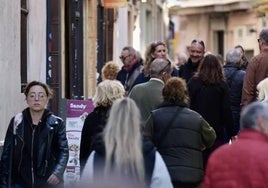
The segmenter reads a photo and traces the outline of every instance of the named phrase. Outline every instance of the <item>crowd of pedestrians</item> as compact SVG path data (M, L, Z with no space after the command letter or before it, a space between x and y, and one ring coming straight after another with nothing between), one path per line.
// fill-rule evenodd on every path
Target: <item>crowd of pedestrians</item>
M124 65L120 68L115 62L107 62L102 69L102 81L98 85L93 100L95 108L85 119L81 135L80 156L81 177L76 187L94 187L173 188L258 187L266 187L268 170L267 159L268 147L268 105L266 101L268 92L268 55L268 29L264 28L260 33L258 39L260 54L248 60L245 55L245 51L240 44L227 51L225 58L219 55L206 51L204 41L197 39L191 41L189 49L189 58L182 53L178 53L178 63L172 62L168 56L167 45L161 41L152 42L148 45L143 59L140 53L130 46L124 47L121 52L120 59ZM50 112L46 107L52 95L50 88L42 82L34 81L28 84L24 93L28 107L11 119L6 135L0 166L0 187L29 188L63 187L63 175L68 159L68 144L65 127L63 120Z

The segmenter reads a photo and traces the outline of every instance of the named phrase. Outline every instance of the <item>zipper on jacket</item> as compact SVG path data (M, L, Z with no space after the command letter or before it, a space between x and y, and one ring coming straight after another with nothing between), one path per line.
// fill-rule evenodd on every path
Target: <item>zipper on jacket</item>
M20 169L22 161L23 152L24 146L25 144L23 139L18 135L18 139L19 137L22 142L22 147L20 151L20 159L18 167L18 171L20 171Z
M45 169L43 173L43 176L45 176L48 165L48 160L49 148L51 147L50 144L50 132L49 130L47 144L47 148L45 162Z
M31 151L31 166L32 180L32 188L34 188L35 181L34 174L34 170L33 159L34 161L33 152L34 138L35 133L35 129L36 127L33 128L32 136Z

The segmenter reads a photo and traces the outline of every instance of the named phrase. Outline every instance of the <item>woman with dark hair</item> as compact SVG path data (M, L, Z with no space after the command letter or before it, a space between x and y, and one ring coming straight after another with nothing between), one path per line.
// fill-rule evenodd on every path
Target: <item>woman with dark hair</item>
M173 77L169 79L164 87L162 92L164 100L160 107L153 111L147 122L145 129L145 133L151 138L164 160L169 171L173 185L176 188L184 187L191 188L199 187L203 178L204 172L203 168L202 151L204 148L212 146L216 136L215 132L201 116L201 115L194 111L188 108L189 98L186 83L182 78Z
M198 70L194 76L189 80L188 85L189 92L190 96L190 108L200 113L209 124L213 127L217 134L217 138L214 145L211 149L207 149L204 153L205 154L204 158L205 162L212 151L221 145L227 143L230 139L231 136L234 136L234 131L232 132L230 136L226 136L226 128L231 131L234 130L234 123L230 106L230 102L228 86L226 82L222 66L218 59L215 55L210 54L205 56L203 60L199 66Z
M24 93L26 102L29 107L26 108L11 119L6 135L1 160L2 165L0 175L0 187L3 188L5 187L26 188L30 187L35 188L42 188L63 187L63 175L68 161L69 153L65 125L62 119L56 116L46 108L49 101L52 97L52 91L47 84L37 81L31 81L25 88Z

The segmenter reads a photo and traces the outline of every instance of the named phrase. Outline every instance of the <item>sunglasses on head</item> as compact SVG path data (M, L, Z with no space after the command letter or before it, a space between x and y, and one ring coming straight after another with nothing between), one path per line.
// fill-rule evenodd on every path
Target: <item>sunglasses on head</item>
M151 43L151 52L155 51L155 48L160 45L166 46L166 44L162 41L155 41Z
M191 44L196 43L197 43L201 45L205 48L205 45L203 41L198 39L194 39Z

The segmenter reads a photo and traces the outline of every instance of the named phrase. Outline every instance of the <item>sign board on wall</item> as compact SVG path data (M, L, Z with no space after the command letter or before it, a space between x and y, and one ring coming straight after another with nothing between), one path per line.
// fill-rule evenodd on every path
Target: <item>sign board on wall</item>
M79 159L80 149L81 133L86 116L95 109L94 108L93 103L91 100L84 101L86 100L67 100L66 105L66 133L68 141L69 149L69 158L66 169L64 175L64 181L66 185L70 186L71 184L75 184L80 178L80 164Z
M127 3L127 1L125 0L104 0L104 8L121 8L126 7Z

